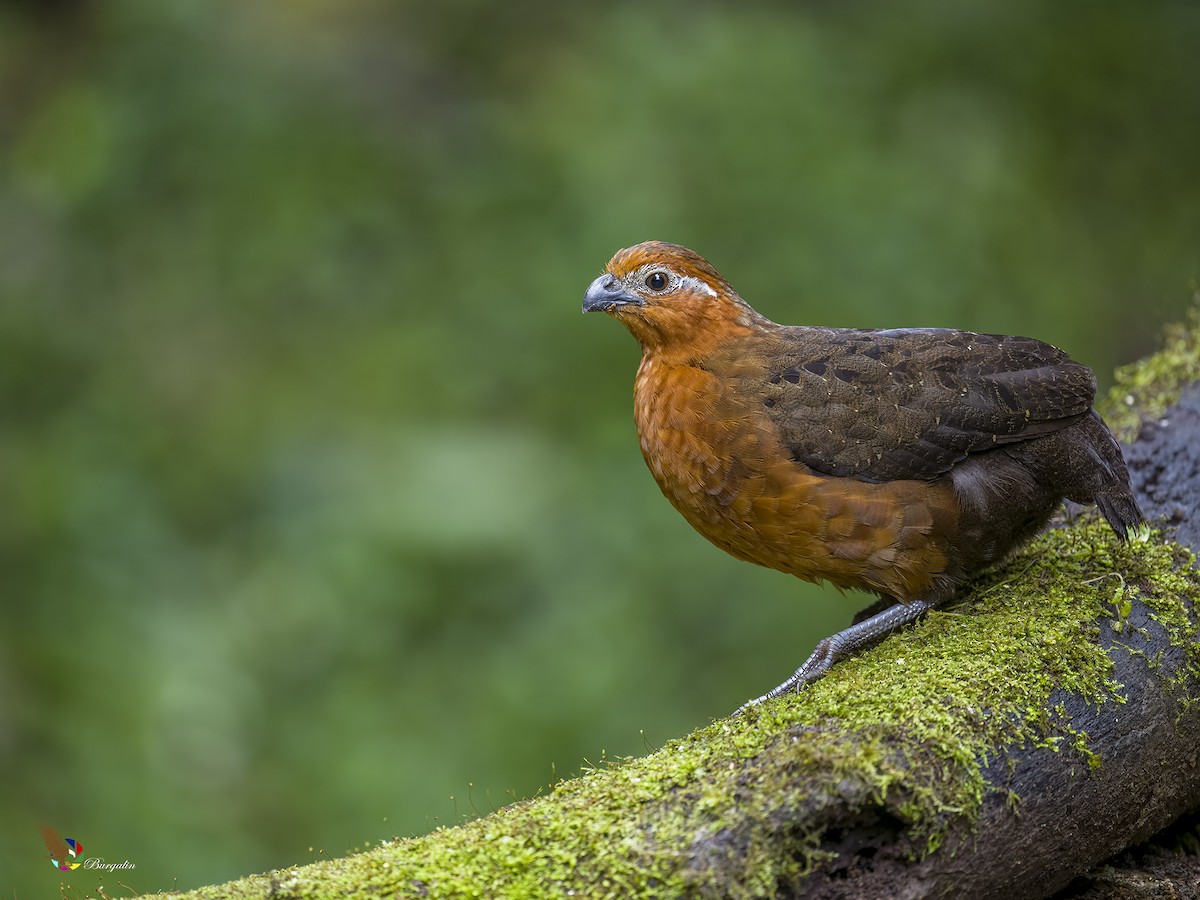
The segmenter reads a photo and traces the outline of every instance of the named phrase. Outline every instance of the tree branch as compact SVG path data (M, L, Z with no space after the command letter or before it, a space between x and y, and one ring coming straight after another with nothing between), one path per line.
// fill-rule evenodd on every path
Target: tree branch
M973 585L968 597L836 669L803 692L708 726L649 755L593 771L482 819L350 857L262 875L185 895L189 897L559 896L834 897L1047 897L1113 854L1157 832L1186 810L1200 807L1200 658L1197 641L1198 578L1188 548L1159 536L1123 545L1091 515L1044 536ZM1146 408L1156 419L1130 449L1131 468L1143 507L1192 548L1200 541L1200 387L1181 390L1187 372L1200 372L1198 327L1176 331L1167 350L1122 377L1116 403L1130 412ZM1137 421L1125 420L1127 438Z

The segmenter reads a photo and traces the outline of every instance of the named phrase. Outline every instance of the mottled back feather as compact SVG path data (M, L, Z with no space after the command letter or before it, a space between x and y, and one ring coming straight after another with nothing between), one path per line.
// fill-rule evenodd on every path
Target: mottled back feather
M945 474L967 456L1056 431L1078 422L1089 410L1097 388L1092 371L1053 346L1033 339L941 329L866 330L784 327L771 334L774 347L767 383L758 387L767 413L793 458L819 473L878 482L897 479L932 479Z

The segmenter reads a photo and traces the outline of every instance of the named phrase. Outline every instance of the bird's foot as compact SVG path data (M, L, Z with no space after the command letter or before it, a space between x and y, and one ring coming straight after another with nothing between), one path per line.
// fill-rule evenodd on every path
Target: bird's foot
M918 618L935 604L929 601L916 600L906 603L897 602L833 635L820 641L808 659L785 681L765 694L746 702L732 714L736 716L757 705L791 692L799 692L802 688L823 676L834 664L857 654L877 643L894 631Z
M798 692L806 685L820 678L837 660L834 655L833 640L839 635L834 635L820 641L808 659L785 681L765 694L748 701L738 708L732 715L737 716L750 708L789 692Z

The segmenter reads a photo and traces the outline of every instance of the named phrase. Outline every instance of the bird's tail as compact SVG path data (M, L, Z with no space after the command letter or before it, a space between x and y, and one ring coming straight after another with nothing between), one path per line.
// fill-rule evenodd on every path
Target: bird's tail
M1136 531L1144 524L1144 519L1129 485L1115 485L1112 489L1097 494L1095 500L1098 507L1115 532L1124 540L1129 540L1131 532Z
M1127 466L1119 444L1099 414L1093 410L1081 424L1087 437L1087 447L1097 466L1093 469L1095 480L1092 486L1091 499L1098 507L1112 528L1122 539L1129 540L1132 532L1139 530L1144 523L1144 518L1132 489Z

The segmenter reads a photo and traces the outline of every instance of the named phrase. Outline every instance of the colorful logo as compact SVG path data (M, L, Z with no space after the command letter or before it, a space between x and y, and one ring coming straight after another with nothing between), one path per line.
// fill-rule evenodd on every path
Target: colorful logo
M62 838L52 826L41 824L39 830L46 846L50 853L50 861L55 868L64 871L74 870L82 864L82 845L76 840L69 838Z

